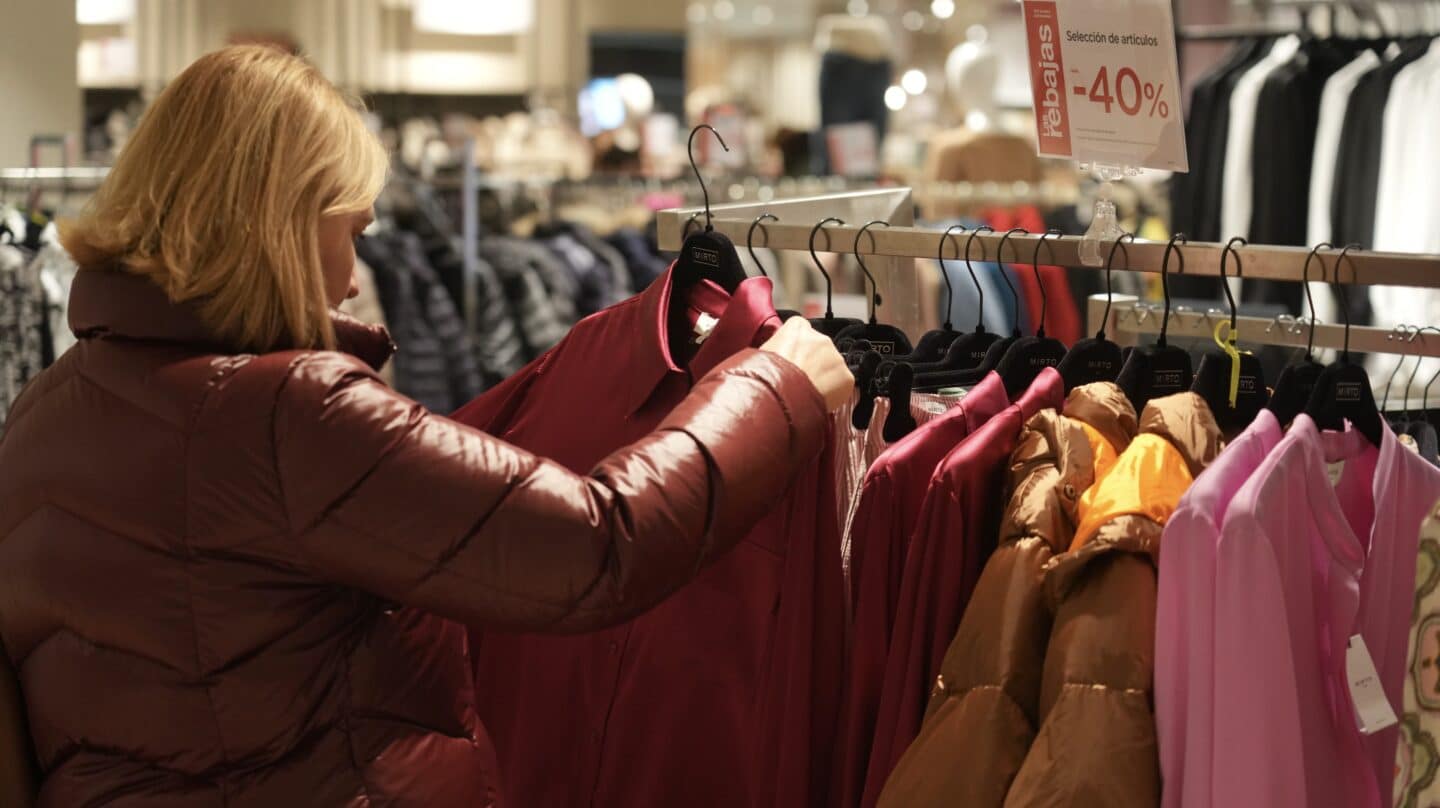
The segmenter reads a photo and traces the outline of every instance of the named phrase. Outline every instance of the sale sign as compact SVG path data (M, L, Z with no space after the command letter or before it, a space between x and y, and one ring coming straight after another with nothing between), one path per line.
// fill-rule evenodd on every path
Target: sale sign
M1167 0L1023 0L1039 154L1122 167L1144 167L1185 172L1188 168L1171 8Z

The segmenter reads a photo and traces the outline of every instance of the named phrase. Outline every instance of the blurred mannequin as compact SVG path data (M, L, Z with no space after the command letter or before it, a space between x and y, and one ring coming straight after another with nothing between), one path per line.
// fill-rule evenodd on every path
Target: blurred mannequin
M1033 143L1025 137L1000 130L997 113L996 90L998 75L998 60L992 48L981 38L973 38L954 49L947 59L945 71L949 95L964 113L964 126L936 134L931 140L927 152L925 175L930 182L1039 182L1043 173ZM933 220L963 215L969 206L962 200L937 199L931 201L925 214Z

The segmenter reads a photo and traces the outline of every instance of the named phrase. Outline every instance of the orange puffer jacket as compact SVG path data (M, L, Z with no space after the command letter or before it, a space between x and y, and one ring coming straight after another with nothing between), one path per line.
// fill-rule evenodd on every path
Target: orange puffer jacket
M1031 417L1010 462L1008 485L1011 494L1001 525L1000 544L986 564L936 681L922 730L890 776L879 803L886 807L1000 806L1030 746L1037 725L1040 678L1052 617L1042 598L1045 562L1069 547L1076 527L1079 496L1108 470L1136 432L1136 418L1130 403L1114 384L1102 383L1079 387L1069 394L1062 415L1051 409Z

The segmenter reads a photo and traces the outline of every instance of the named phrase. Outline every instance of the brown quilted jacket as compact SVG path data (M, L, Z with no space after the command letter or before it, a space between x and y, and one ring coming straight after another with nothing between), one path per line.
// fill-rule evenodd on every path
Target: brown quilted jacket
M1208 407L1198 395L1186 392L1148 402L1140 418L1139 432L1103 479L1082 496L1073 548L1046 565L1045 596L1055 616L1046 653L1039 700L1040 728L1006 798L1005 808L1143 808L1160 805L1160 773L1153 711L1154 643L1158 555L1163 527L1194 478L1219 454L1224 440Z
M747 350L708 375L655 433L579 476L424 409L381 384L373 370L390 355L388 335L342 318L336 324L348 353L314 350L240 356L214 344L188 307L169 304L159 289L134 275L87 269L75 281L69 317L81 342L23 391L0 440L0 640L20 684L42 777L38 803L56 806L487 806L502 801L491 746L476 718L462 623L536 632L582 632L630 619L675 590L747 532L821 446L827 418L821 397L799 370L773 355Z
M1067 396L1063 415L1051 409L1030 418L1011 459L1007 489L1011 493L1000 527L1000 544L986 564L934 686L924 725L888 780L879 804L884 807L1001 806L1034 738L1038 721L1041 676L1052 616L1043 599L1045 563L1068 548L1076 530L1079 497L1109 468L1136 432L1136 417L1130 403L1114 384L1100 383L1078 387Z

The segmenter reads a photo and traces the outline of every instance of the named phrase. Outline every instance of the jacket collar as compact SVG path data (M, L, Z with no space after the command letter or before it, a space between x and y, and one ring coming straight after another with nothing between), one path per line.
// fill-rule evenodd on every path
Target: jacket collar
M1202 398L1195 393L1184 392L1152 400L1145 407L1140 419L1139 429L1141 433L1159 435L1174 447L1184 459L1192 477L1198 476L1219 454L1224 446L1223 436L1211 410Z
M111 269L83 269L77 273L72 286L68 309L69 325L78 339L123 339L166 342L199 346L222 353L235 353L234 349L225 345L204 326L192 302L172 303L161 288L142 276ZM377 370L386 363L396 348L384 327L365 324L342 312L331 312L339 350L352 354Z
M735 353L748 347L755 347L778 326L780 321L773 304L773 286L768 278L752 277L739 284L732 296L713 284L700 283L691 289L687 301L719 319L713 330L688 364L689 379L697 380ZM635 337L638 342L631 397L627 404L627 413L633 414L646 404L667 377L687 375L687 370L677 364L670 350L671 308L674 289L673 265L645 290L636 301L640 317Z

